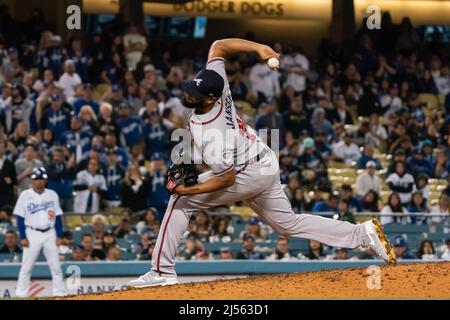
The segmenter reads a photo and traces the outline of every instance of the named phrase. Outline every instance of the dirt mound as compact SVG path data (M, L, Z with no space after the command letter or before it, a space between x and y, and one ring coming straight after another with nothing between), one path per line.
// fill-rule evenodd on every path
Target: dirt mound
M65 299L139 299L151 300L202 299L314 299L331 298L374 299L385 298L389 299L404 298L431 298L450 299L450 262L403 264L395 266L383 266L378 270L379 278L376 277L377 269L370 271L366 268L358 268L274 275L255 276L243 279L223 280L176 285L172 286L129 290L116 292L65 297Z

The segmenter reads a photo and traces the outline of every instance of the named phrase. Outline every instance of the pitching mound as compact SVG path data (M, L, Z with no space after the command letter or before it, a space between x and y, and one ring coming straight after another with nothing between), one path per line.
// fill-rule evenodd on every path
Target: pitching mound
M393 266L382 266L379 271L380 276L379 289L376 289L377 284L369 274L366 268L358 268L302 273L296 273L277 275L256 276L243 279L227 280L221 280L206 282L183 284L171 286L131 290L97 294L74 296L65 299L142 299L150 300L203 299L300 299L346 298L357 299L385 298L390 299L401 298L427 298L450 299L450 262L434 263L404 264ZM368 289L368 282L370 287L375 289Z

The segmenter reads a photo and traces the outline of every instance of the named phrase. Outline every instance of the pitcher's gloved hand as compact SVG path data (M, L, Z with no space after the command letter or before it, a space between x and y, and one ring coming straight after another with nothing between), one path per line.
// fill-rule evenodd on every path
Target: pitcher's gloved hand
M194 164L172 164L168 171L168 180L166 184L166 187L170 194L174 193L175 188L180 185L189 186L194 185L198 183L198 176L197 171Z

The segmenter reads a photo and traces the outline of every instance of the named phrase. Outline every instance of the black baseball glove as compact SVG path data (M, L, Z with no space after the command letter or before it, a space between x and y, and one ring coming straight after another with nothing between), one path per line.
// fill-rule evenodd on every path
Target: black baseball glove
M166 187L170 194L172 194L177 186L182 185L187 186L191 186L197 184L198 175L194 164L172 164L168 171L168 180L166 184Z

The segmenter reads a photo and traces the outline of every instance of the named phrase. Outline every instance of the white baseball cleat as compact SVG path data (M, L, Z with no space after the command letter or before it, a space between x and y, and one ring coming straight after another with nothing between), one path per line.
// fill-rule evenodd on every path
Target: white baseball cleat
M390 242L384 233L383 229L380 223L377 219L372 219L364 222L366 232L370 240L369 246L377 253L377 255L390 264L397 264L397 258L392 246Z
M129 289L130 288L142 288L156 286L161 286L172 285L177 284L177 278L175 277L170 277L156 276L151 274L151 272L147 272L147 273L139 277L138 279L130 281L128 284Z

